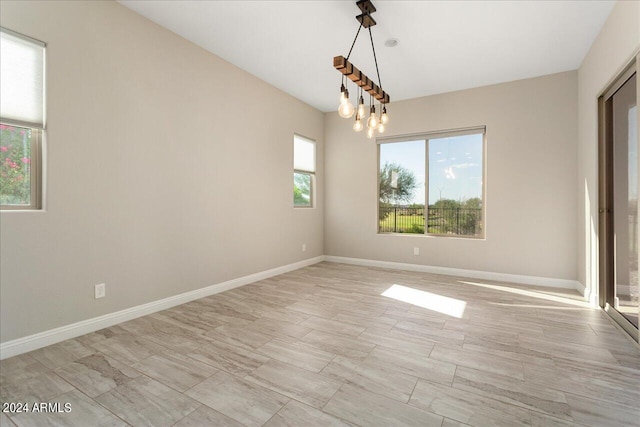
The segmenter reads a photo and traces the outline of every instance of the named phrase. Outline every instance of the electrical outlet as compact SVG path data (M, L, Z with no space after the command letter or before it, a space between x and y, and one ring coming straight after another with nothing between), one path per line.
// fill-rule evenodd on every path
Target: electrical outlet
M306 243L303 243L302 246L302 251L305 252L306 252Z
M102 283L103 284L96 284L94 289L95 295L95 299L97 299L105 297L106 293L106 284Z
M419 249L418 247L414 247L414 252L413 250L414 255L417 255L415 256L419 255Z

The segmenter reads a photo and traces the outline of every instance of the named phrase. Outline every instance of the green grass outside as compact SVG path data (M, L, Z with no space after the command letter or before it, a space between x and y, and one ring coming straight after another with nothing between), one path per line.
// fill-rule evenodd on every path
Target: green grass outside
M416 233L420 234L424 233L424 229L425 223L423 215L406 215L398 214L397 220L394 213L392 212L384 219L380 220L380 232L391 232L395 229L397 233Z

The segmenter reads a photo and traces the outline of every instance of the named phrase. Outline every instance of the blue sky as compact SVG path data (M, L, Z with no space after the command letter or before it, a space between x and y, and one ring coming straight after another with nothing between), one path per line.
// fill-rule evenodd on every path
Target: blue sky
M476 197L482 198L482 145L483 136L479 134L445 138L433 139L429 140L429 203L433 204L441 198L458 200ZM409 140L405 142L380 144L380 166L387 162L400 164L414 173L418 186L414 191L414 198L412 203L425 203L425 140Z

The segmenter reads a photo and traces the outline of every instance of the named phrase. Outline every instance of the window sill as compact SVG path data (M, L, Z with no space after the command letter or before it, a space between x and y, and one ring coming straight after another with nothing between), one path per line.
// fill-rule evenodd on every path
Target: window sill
M45 213L48 212L44 209L0 209L0 214L9 213Z
M436 239L445 238L451 239L472 240L486 240L486 236L469 236L449 235L429 234L407 233L380 232L378 232L377 235L382 236L404 236L417 237L438 238Z

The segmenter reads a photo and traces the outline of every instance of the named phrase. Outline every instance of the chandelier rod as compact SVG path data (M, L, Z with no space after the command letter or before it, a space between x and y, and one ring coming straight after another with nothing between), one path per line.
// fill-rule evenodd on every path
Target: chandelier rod
M360 31L363 26L362 23L361 23L358 29L355 37L352 44L348 54L346 58L348 60L351 54L357 40Z
M383 88L380 76L379 71L376 54L375 47L373 40L371 29L371 27L368 28L372 47L375 65L378 79L378 83L380 87L381 91Z

